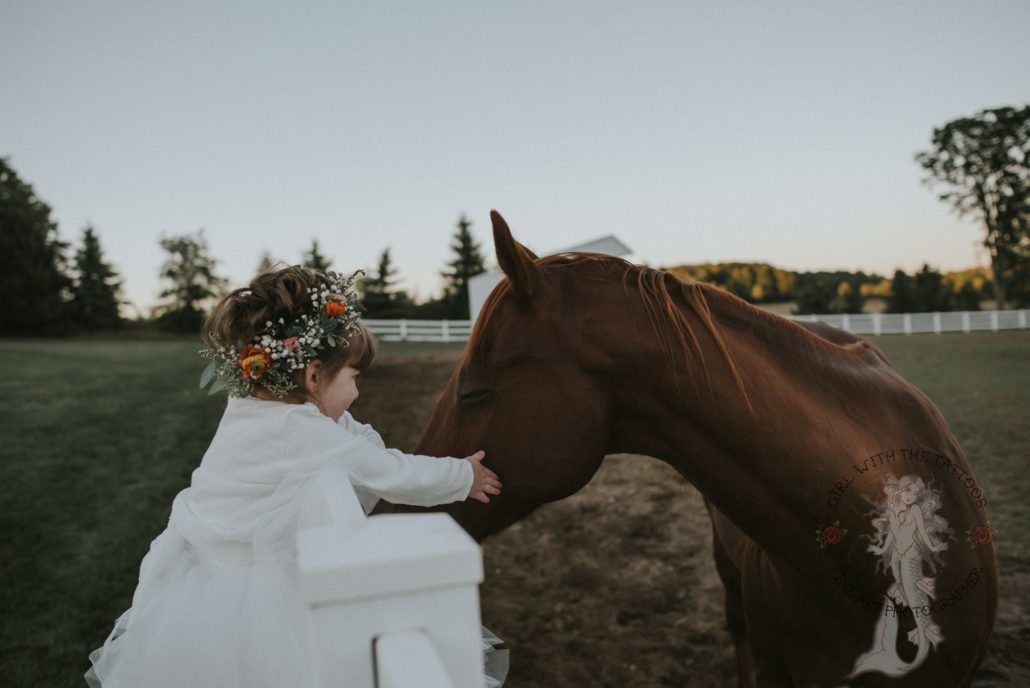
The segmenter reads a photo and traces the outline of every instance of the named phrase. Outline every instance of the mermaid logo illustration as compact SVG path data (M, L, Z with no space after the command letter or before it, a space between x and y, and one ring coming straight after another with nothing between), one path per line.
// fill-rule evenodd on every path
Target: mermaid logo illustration
M929 603L935 596L935 579L933 575L943 564L940 553L948 547L945 538L953 533L946 520L937 513L942 507L940 491L915 474L898 478L892 475L886 478L883 498L871 513L875 534L867 536L872 542L867 551L879 556L877 570L890 571L894 581L885 594L882 612L874 632L871 649L858 657L849 678L872 671L892 676L903 675L921 665L931 650L944 640L941 630L931 617ZM908 633L908 640L918 648L912 662L904 662L897 654L898 606L907 607L914 616L916 628ZM924 573L924 563L929 567L931 576Z

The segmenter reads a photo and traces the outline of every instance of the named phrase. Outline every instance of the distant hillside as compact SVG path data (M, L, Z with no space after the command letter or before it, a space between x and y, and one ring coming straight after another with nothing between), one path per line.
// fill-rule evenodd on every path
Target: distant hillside
M895 280L901 279L905 287L910 284L922 285L927 282L944 293L945 307L937 303L929 310L952 308L977 308L978 299L989 296L990 272L986 267L939 273L925 264L921 271L910 276L899 270L889 277L874 273L839 271L794 271L759 262L726 262L685 264L661 268L686 280L704 282L724 289L754 304L771 304L795 302L795 313L819 313L864 312L866 300L871 299L878 304L873 310L887 308L894 294L892 285Z

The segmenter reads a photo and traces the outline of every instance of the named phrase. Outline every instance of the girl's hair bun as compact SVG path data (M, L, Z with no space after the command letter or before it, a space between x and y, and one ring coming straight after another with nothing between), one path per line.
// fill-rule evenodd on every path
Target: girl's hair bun
M279 268L275 267L256 276L248 286L233 290L222 298L207 317L202 328L202 338L207 347L215 347L219 343L250 342L268 321L278 322L281 317L286 324L296 320L311 310L309 289L330 285L329 279L319 271L300 265ZM371 365L379 348L372 332L358 318L356 329L350 334L350 346L327 347L319 352L318 358L322 363L324 372L330 377L347 365L362 370Z

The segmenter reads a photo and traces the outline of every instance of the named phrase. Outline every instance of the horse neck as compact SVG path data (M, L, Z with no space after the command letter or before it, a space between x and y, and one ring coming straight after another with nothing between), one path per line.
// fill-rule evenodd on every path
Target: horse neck
M705 285L683 284L680 296L674 283L670 288L672 306L652 328L642 314L657 312L654 307L628 309L635 332L658 331L651 340L614 337L623 347L614 357L619 370L635 371L620 381L612 453L640 453L666 461L684 476L741 529L772 552L784 534L813 531L825 517L825 491L844 475L840 459L853 460L855 447L867 440L848 414L855 409L850 396L874 353L854 351L823 340L787 319L767 313ZM694 357L679 351L674 356L687 363L669 367L655 364L665 355L661 342L678 339L662 332L679 328L692 333L698 348Z

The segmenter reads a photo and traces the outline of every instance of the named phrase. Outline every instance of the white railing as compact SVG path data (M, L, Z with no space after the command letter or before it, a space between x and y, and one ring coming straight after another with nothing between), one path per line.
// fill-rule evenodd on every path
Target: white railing
M929 333L987 331L1028 329L1028 310L1013 310L967 311L893 314L889 313L805 315L787 316L796 320L819 321L862 335L875 335Z
M387 341L431 341L440 342L467 341L471 332L473 321L469 320L455 320L369 319L364 321L380 339Z
M388 514L372 516L359 525L337 525L299 530L297 539L299 584L316 671L323 688L347 685L359 688L482 688L484 675L478 587L483 578L481 549L446 513L426 514Z
M820 321L862 335L875 335L1009 330L1028 328L1028 309L1016 310L1002 310L890 314L885 313L797 315L784 316L795 320ZM433 341L438 342L467 341L474 321L466 320L372 320L365 321L379 338L388 341Z

